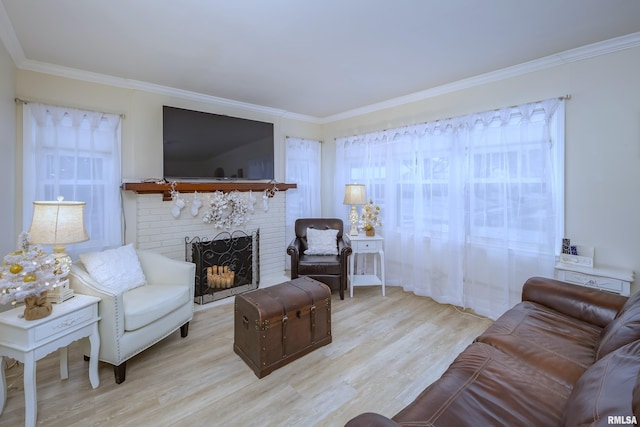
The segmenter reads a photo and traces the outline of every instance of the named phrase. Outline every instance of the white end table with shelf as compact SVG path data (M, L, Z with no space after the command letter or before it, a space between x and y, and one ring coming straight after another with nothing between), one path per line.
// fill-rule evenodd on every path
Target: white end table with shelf
M630 296L630 285L634 280L634 271L615 268L608 268L586 267L559 262L555 266L555 277L560 280L584 286L615 293L625 296Z
M352 299L354 287L361 286L382 286L382 295L385 296L385 281L384 258L384 253L383 246L384 238L376 234L377 235L369 237L364 235L352 236L346 236L351 240L352 255L350 259L350 296ZM364 254L374 254L374 275L364 274L355 274L355 256ZM380 273L378 276L378 257L380 262Z
M3 411L7 395L3 356L9 357L24 363L25 426L30 427L37 424L36 362L60 348L60 373L62 379L68 379L68 357L67 346L73 342L88 336L91 345L89 365L89 378L93 389L99 387L98 360L100 342L98 328L98 304L100 297L76 294L73 298L58 304L54 304L52 313L45 318L34 320L23 319L24 306L0 313L0 392L0 415Z

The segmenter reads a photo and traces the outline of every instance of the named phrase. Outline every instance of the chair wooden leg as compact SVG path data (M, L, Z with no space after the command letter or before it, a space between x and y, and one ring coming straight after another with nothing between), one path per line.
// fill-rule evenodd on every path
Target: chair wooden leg
M121 365L115 366L114 364L114 368L115 380L117 384L120 384L125 381L126 377L126 361L119 364Z
M187 336L188 334L189 322L186 323L180 327L181 337L183 338Z

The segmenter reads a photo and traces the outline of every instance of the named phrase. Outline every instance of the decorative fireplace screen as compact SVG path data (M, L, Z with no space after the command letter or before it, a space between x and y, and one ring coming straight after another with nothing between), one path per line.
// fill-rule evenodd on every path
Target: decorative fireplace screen
M196 264L195 291L194 299L197 304L204 304L257 288L259 284L259 229L249 235L241 231L227 232L220 233L211 240L199 237L185 238L185 259Z

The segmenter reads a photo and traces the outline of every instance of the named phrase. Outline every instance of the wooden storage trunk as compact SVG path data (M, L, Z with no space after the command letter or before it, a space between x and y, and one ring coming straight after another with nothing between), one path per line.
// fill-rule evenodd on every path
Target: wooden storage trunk
M318 348L331 342L331 291L327 285L307 277L301 277L296 279L273 286L244 293L235 296L234 331L234 350L256 374L260 378Z

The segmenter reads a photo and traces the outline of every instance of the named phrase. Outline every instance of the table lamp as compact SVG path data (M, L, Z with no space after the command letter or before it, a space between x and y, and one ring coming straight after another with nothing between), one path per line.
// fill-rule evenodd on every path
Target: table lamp
M50 293L55 302L61 302L54 299L66 299L72 295L72 291L68 287L67 276L71 268L72 260L66 253L66 244L81 242L89 239L84 226L84 212L85 202L71 201L63 201L63 197L58 197L58 201L33 201L34 209L32 221L29 231L30 242L34 244L53 245L53 254L55 261L54 271L60 282L58 291Z
M351 210L349 215L350 225L350 230L349 235L354 236L358 235L357 225L359 217L356 209L356 205L362 205L366 203L366 193L365 186L361 184L345 184L345 192L343 204L351 205Z

